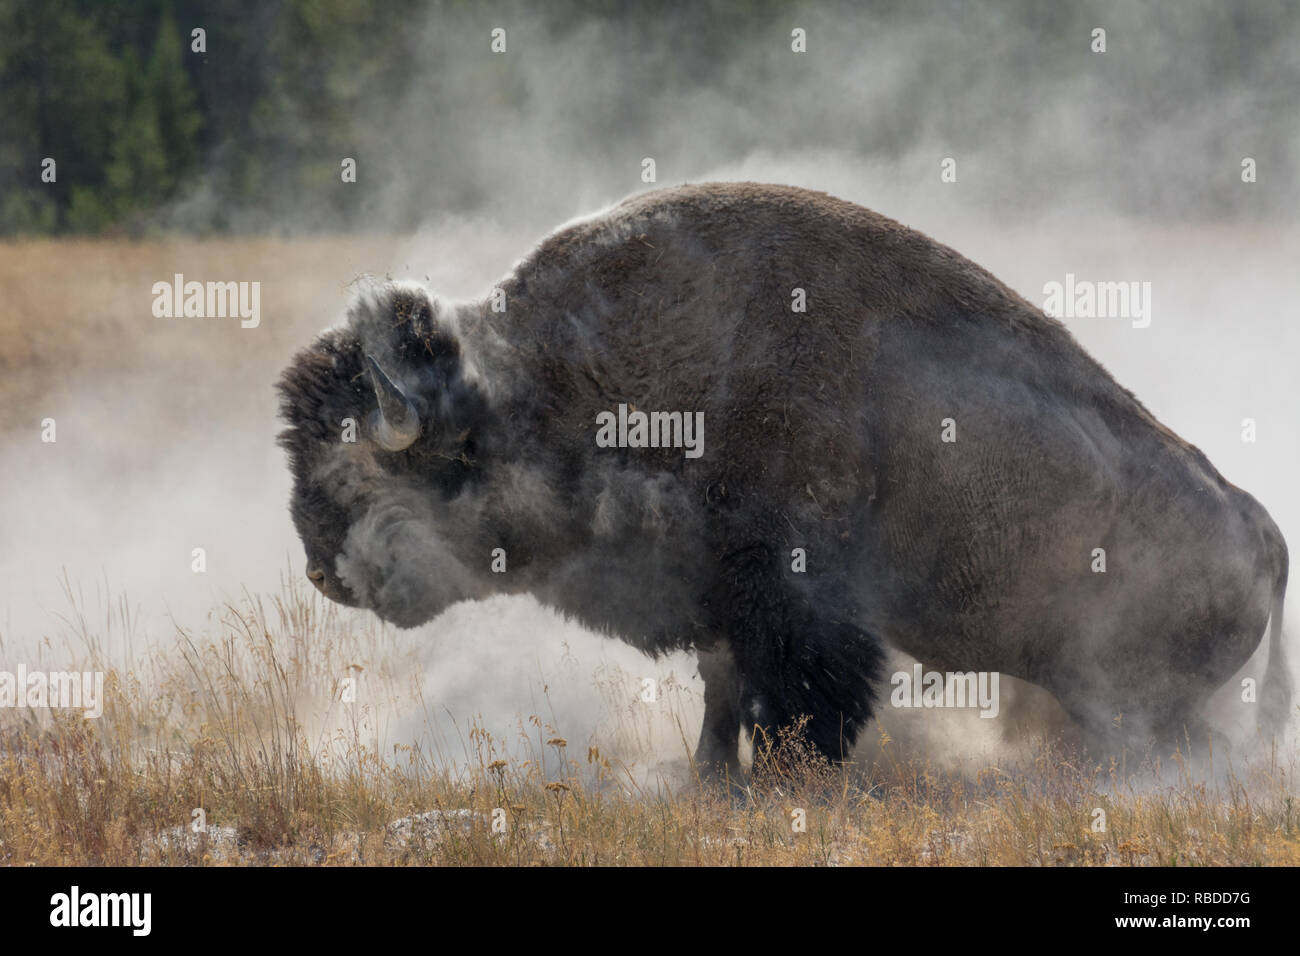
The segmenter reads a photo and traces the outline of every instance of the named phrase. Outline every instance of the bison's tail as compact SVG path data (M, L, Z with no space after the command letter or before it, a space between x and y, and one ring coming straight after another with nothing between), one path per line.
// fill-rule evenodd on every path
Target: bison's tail
M1285 544L1280 544L1280 564L1275 577L1269 623L1269 657L1260 696L1261 714L1260 729L1267 736L1277 736L1283 731L1290 714L1293 686L1286 656L1282 630L1283 608L1288 572L1288 560Z

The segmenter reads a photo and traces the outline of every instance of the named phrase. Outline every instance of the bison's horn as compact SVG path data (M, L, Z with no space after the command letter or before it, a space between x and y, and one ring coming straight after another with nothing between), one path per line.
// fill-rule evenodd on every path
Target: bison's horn
M378 444L386 450L395 452L407 449L420 435L420 421L418 412L410 400L389 377L370 354L365 355L372 383L379 405L379 410L373 421L373 433Z

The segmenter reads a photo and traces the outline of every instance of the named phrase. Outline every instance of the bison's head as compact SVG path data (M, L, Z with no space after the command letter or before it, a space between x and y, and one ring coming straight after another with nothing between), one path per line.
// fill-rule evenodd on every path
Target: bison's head
M459 342L450 319L422 289L412 284L370 283L357 294L345 326L326 332L286 369L279 384L281 414L288 424L278 440L288 453L294 480L291 514L306 551L308 577L329 599L371 609L387 620L407 628L428 620L454 601L475 595L474 579L463 560L472 535L470 509L448 506L476 480L475 431L483 412L482 392L468 380Z

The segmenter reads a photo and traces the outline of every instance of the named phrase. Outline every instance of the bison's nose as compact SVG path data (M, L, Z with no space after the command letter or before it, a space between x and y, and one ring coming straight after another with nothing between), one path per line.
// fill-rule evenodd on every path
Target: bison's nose
M306 571L306 575L315 586L323 591L324 587L325 574L323 570L317 567L308 567Z

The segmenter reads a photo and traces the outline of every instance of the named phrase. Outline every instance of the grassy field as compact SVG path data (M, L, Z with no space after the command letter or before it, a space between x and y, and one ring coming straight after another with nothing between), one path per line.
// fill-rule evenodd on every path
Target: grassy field
M820 765L788 738L760 748L755 772L731 789L700 781L681 755L698 732L698 711L681 710L676 763L653 775L622 752L603 752L546 712L521 712L518 741L497 738L466 716L454 763L417 740L396 740L373 729L391 700L420 701L422 668L410 643L366 616L336 609L300 582L301 560L285 513L283 463L274 446L274 378L290 353L340 314L349 278L366 271L430 277L438 288L479 289L527 248L516 238L465 233L436 244L388 239L180 243L46 242L0 244L0 450L7 465L0 564L5 580L0 666L104 672L105 712L93 721L67 711L0 708L0 865L96 864L909 865L1300 865L1295 743L1216 758L1211 774L1169 756L1099 766L1048 735L957 767L885 726L871 729L867 758L851 768ZM149 285L178 271L197 279L262 280L262 326L159 320L150 315ZM217 589L195 591L188 563L192 541L208 542ZM611 697L615 739L644 737L614 683L597 687ZM79 588L99 568L107 568L115 597L88 602ZM56 606L24 596L28 579L51 583L67 565ZM60 418L59 459L32 438L46 413ZM342 701L348 678L364 674L366 693L354 703Z
M1294 865L1300 863L1300 812L1289 785L1295 767L1275 758L1201 782L1180 773L1177 759L1163 771L1090 766L1044 742L1033 759L1017 767L986 766L973 776L941 770L883 740L873 765L834 769L808 756L791 737L762 748L753 774L733 791L683 775L651 785L638 784L613 756L569 746L562 729L531 715L521 728L537 753L550 748L561 761L501 760L497 742L479 728L466 731L469 765L451 773L426 754L401 745L381 753L358 728L365 701L350 722L346 705L333 733L309 732L299 712L339 698L341 677L366 666L376 701L401 689L409 663L379 639L381 629L351 630L313 591L288 583L280 597L225 607L203 637L178 628L169 646L141 648L136 667L114 666L105 647L131 625L119 609L94 622L79 612L66 616L68 651L48 650L62 665L106 672L106 705L97 721L64 711L0 711L0 864L172 864L961 865Z

